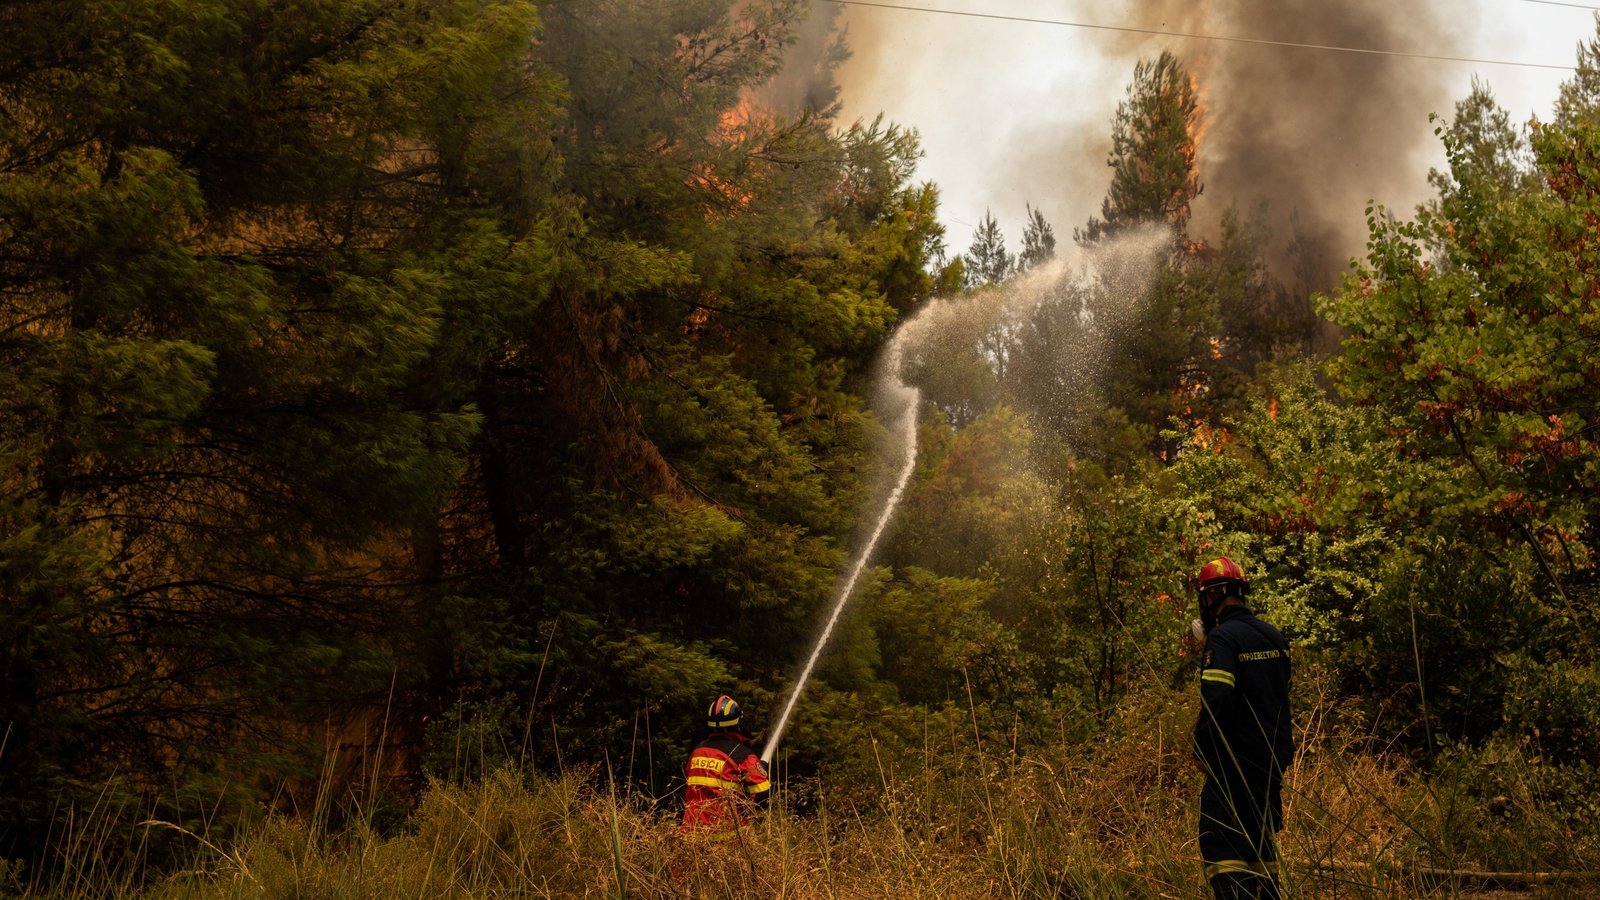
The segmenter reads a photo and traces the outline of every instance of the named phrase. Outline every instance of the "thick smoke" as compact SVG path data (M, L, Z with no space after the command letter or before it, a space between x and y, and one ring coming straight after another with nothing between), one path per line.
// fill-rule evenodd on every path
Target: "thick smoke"
M1435 62L1387 55L1190 40L1178 48L1198 78L1209 121L1203 132L1200 161L1205 189L1196 224L1203 232L1229 203L1244 211L1263 201L1269 203L1270 222L1278 236L1288 238L1291 213L1296 213L1303 238L1335 271L1362 248L1366 236L1364 209L1369 201L1390 202L1415 195L1417 176L1438 146L1422 110L1449 113L1453 102L1445 70ZM1154 0L1142 4L1144 22L1172 21L1184 9L1191 18L1185 31L1307 44L1441 54L1457 53L1457 40L1444 16L1425 5L1376 0L1327 3L1316 0L1235 0L1200 5Z
M1138 61L1170 48L1198 80L1205 115L1199 160L1204 192L1195 205L1192 233L1215 239L1222 211L1231 203L1245 214L1265 200L1279 262L1291 238L1291 214L1297 214L1301 238L1322 261L1325 277L1334 277L1365 244L1364 208L1372 199L1406 214L1425 194L1423 176L1439 151L1427 114L1450 114L1463 72L1435 61L1381 55L967 19L959 26L967 37L960 56L941 58L938 69L907 73L905 83L891 88L897 98L918 91L957 93L964 82L982 84L992 73L962 69L977 59L994 59L990 43L1051 40L1079 65L1074 75L1058 75L1042 87L1055 101L998 96L992 102L1040 111L1038 123L1012 121L1004 135L988 135L989 201L999 211L1028 202L1045 210L1059 233L1068 233L1096 210L1110 178L1106 163L1112 116ZM1050 16L1030 6L1027 14L1160 31L1445 55L1459 52L1460 37L1452 29L1440 4L1397 3L1392 0L1211 0L1132 0L1122 8L1081 4L1075 13L1053 5ZM909 34L933 33L927 16L850 10L846 14L853 60L842 72L845 106L872 104L872 98L855 96L859 87L882 93L888 80L875 55L904 59ZM956 216L977 217L982 208L954 210ZM953 103L949 115L964 116L972 111Z
M813 5L804 19L798 23L792 36L794 43L785 49L782 70L758 91L756 98L761 106L787 118L813 113L836 114L840 90L835 76L837 68L848 56L845 35L838 21L843 8L835 3L822 2Z

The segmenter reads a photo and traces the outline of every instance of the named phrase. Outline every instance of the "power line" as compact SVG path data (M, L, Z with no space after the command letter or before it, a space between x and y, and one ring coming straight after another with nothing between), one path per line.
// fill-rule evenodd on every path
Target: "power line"
M1341 46L1150 29L1127 26L1113 26L1060 20L882 3L865 0L830 0L839 5L864 7L1057 26L1213 41L1397 57L1427 60L1572 71L1574 66L1548 63L1521 62ZM1554 2L1554 0L1529 0L1529 2Z
M1600 11L1600 7L1582 4L1566 2L1561 2L1561 0L1524 0L1524 2L1530 2L1545 5L1564 7L1588 10Z

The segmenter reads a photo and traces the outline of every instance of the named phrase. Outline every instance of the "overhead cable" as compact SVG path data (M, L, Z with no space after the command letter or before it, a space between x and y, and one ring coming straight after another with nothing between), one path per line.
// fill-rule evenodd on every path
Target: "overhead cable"
M1600 11L1600 7L1582 4L1566 2L1561 2L1561 0L1524 0L1524 2L1530 2L1545 5L1564 7L1587 10Z
M1331 45L1173 31L1125 26L1116 26L1060 20L874 2L867 0L829 0L841 5L946 15L1005 21L1193 39L1303 49L1489 65L1573 71L1574 66L1549 63L1522 62Z

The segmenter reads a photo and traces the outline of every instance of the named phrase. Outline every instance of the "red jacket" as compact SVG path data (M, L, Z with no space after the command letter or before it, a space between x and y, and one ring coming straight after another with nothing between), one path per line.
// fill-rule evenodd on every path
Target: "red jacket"
M771 785L763 763L744 737L733 732L718 732L710 735L691 752L686 765L685 805L682 825L685 830L700 830L712 832L729 832L749 822L757 809L765 806L770 798Z

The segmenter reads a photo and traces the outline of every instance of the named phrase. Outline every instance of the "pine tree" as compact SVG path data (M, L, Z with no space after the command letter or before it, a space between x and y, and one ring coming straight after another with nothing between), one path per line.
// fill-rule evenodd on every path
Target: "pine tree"
M1596 34L1578 44L1576 50L1576 66L1573 76L1560 86L1553 117L1555 124L1568 127L1587 121L1592 123L1600 114L1600 14L1596 14Z
M1447 126L1438 130L1459 150L1448 171L1430 170L1429 181L1438 192L1438 198L1429 203L1429 214L1453 215L1461 203L1481 202L1491 195L1523 190L1536 186L1536 176L1526 135L1513 125L1508 114L1498 103L1487 85L1474 78L1469 96L1456 103L1453 116ZM1477 194L1476 200L1466 194ZM1565 83L1569 88L1575 81Z
M1024 271L1052 260L1055 256L1056 241L1052 226L1044 218L1040 210L1028 206L1027 211L1027 221L1023 234L1023 247L1017 261L1017 271Z
M1003 233L991 212L987 210L975 231L973 241L963 258L967 288L997 284L1006 279L1014 270L1015 258L1006 249Z
M822 114L783 118L749 107L751 93L777 72L807 5L799 0L586 0L538 7L521 0L449 0L427 4L180 1L91 7L12 3L0 17L0 393L0 702L8 729L0 769L0 855L45 853L53 817L107 784L143 813L211 778L244 794L313 758L297 739L364 713L392 709L406 765L417 763L424 721L495 726L517 754L532 722L558 721L561 762L617 758L634 717L654 710L667 734L688 734L710 691L747 687L753 704L780 689L791 659L829 595L881 428L862 399L872 358L896 316L927 301L943 245L934 187L910 183L920 151L913 133L877 124L840 131ZM525 760L556 765L554 745L538 741ZM656 762L673 766L675 738L657 739Z
M925 301L934 284L925 269L941 247L934 189L909 184L920 151L913 133L877 122L837 132L821 114L785 118L751 101L778 66L806 5L788 0L755 3L582 0L551 7L535 59L568 85L568 115L553 135L562 157L554 189L572 201L573 219L555 251L558 271L548 302L481 370L479 457L441 523L443 574L453 588L471 583L457 618L472 625L449 658L475 660L452 685L494 719L497 696L538 694L534 722L558 721L563 742L530 744L524 760L550 766L625 752L632 721L647 715L668 735L690 736L695 714L719 690L738 686L755 703L777 686L792 660L772 649L800 646L829 593L878 427L860 396L871 358L896 315ZM657 733L656 777L667 778L681 746ZM522 738L526 709L496 721Z
M1137 64L1124 101L1120 103L1113 122L1112 147L1107 164L1112 170L1112 180L1098 218L1091 218L1084 228L1075 230L1074 237L1080 244L1091 243L1141 224L1163 223L1184 234L1191 212L1191 203L1202 191L1196 164L1196 134L1200 116L1196 85L1177 58L1165 50L1154 61L1142 60Z
M546 293L545 247L530 215L537 179L540 131L557 90L522 58L538 24L530 3L465 0L414 7L351 2L233 3L189 1L98 6L11 4L0 15L0 92L7 106L0 144L0 417L6 434L0 468L0 709L8 728L0 777L0 855L36 856L46 850L52 819L107 791L161 817L202 779L230 785L221 802L302 763L303 722L337 722L385 692L409 643L408 573L389 545L429 518L451 487L477 418L455 383L432 381L429 368L483 321L513 322ZM502 182L474 183L492 170Z

